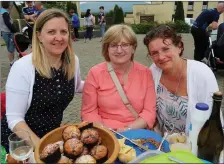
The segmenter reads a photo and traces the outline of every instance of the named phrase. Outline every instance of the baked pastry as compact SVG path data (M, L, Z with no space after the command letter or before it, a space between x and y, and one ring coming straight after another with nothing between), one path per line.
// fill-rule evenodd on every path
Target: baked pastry
M74 138L80 139L81 133L78 127L74 125L70 125L68 126L63 130L62 135L63 140L66 141L69 139Z
M85 129L82 133L81 136L81 140L83 143L88 145L89 144L94 145L92 144L97 144L97 143L99 139L99 134L97 130L93 128L87 128L89 129Z
M51 162L56 163L61 157L60 146L57 144L48 144L42 151L40 155L40 159L45 162L48 163L50 162L53 163Z
M118 155L118 159L123 163L128 163L135 158L136 158L136 153L135 149L127 145L125 145L125 138L121 138L123 139L118 139L118 140L120 147L120 151Z
M97 145L100 145L102 142L102 137L100 135L98 141Z
M87 147L85 145L83 148L83 153L82 151L81 155L85 155L89 154L89 151Z
M97 160L99 160L107 156L107 148L103 145L97 145L95 146L91 149L90 154L91 155Z
M80 157L76 159L75 163L83 163L81 164L88 163L96 163L96 160L90 155L84 155L80 156Z
M68 164L66 163L71 164L73 163L73 160L68 158L64 156L61 156L60 160L56 163L60 164L64 163L65 164L65 163Z
M61 154L63 154L64 149L63 151L64 148L63 147L64 141L58 141L53 144L58 144L59 145Z
M179 133L177 137L178 142L181 143L185 143L187 139L186 135L184 134L186 133Z
M9 154L8 156L7 154L6 161L7 163L10 164L10 163L12 164L19 163L17 164L22 164L23 162L22 161L18 161L16 160Z
M172 134L167 137L167 141L171 144L180 143L185 143L187 139L186 135L184 134L186 133L174 133Z
M76 138L74 138L67 140L64 144L64 155L70 158L74 158L73 159L80 155L83 151L83 144L80 140Z

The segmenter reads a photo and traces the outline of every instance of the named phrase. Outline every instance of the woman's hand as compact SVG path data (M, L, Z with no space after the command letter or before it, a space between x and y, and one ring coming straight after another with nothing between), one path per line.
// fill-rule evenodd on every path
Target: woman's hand
M33 143L34 148L35 150L35 148L40 142L40 138L36 136L31 136L31 139Z
M129 127L122 127L124 128L119 128L115 131L120 132L122 132L127 131L132 129Z

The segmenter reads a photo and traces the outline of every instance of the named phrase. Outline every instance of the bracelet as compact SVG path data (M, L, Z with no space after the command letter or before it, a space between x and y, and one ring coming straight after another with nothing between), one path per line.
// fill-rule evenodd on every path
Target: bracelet
M124 127L128 130L131 130L132 128L128 126Z

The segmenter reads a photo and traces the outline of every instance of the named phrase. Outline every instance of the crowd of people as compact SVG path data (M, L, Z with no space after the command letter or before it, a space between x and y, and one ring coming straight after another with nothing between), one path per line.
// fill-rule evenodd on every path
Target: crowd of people
M94 122L121 132L126 130L147 128L163 134L172 123L176 132L184 132L188 135L190 117L194 113L196 102L203 102L208 104L209 108L206 118L211 114L212 100L211 94L219 90L216 78L210 68L202 62L183 58L184 45L181 35L176 33L175 28L165 25L161 25L148 32L145 36L143 42L153 63L149 68L135 61L134 59L137 46L142 43L137 41L136 35L132 29L127 25L115 25L111 27L105 32L104 8L101 5L98 21L101 27L102 36L102 54L105 61L92 67L89 71L87 76L85 82L81 80L79 61L72 46L72 34L70 24L71 20L75 22L74 14L71 12L70 18L62 11L58 9L48 9L43 11L36 19L32 12L26 19L30 19L35 18L35 23L33 27L32 42L32 53L16 61L11 68L6 84L6 114L1 121L1 143L8 151L8 137L11 133L21 129L27 130L31 135L31 139L35 145L39 143L41 137L50 131L60 126L64 111L73 98L75 93L82 92L82 98L81 117L82 121L87 121ZM87 28L87 32L85 38L91 39L92 26L94 25L94 20L90 10L88 9L85 16ZM224 3L219 3L218 6L222 6L224 11Z
M2 8L0 10L1 10L0 23L1 24L0 28L1 34L7 46L8 53L8 57L10 62L10 66L12 66L14 62L15 45L13 41L13 37L16 32L20 32L15 28L15 26L13 23L13 21L9 14L12 8L12 2L8 1L2 1L1 4ZM32 40L33 28L35 22L37 18L45 9L43 6L43 3L39 1L36 1L34 5L32 1L27 1L26 3L27 7L22 8L22 12L26 21L27 27L28 36L30 40Z
M12 19L9 14L12 8L12 2L8 1L2 1L1 4L2 8L1 9L1 15L0 19L1 27L1 34L7 46L8 53L8 57L10 62L10 66L12 66L14 62L15 45L13 41L13 37L16 32L20 32L16 29ZM32 40L33 33L33 29L35 22L37 18L46 8L44 8L44 4L40 1L26 1L26 7L22 8L22 13L26 22L26 29L28 36L29 39ZM104 6L100 6L99 9L99 13L98 18L95 18L96 17L91 14L91 9L87 9L86 13L84 17L84 25L86 29L86 31L84 35L84 43L86 43L86 39L87 39L91 40L93 36L93 29L95 24L95 20L97 19L98 23L99 23L101 36L100 42L101 42L105 31L106 19L105 21L104 10ZM77 8L72 9L74 8L70 9L68 14L70 18L70 22L72 26L73 30L72 39L74 41L78 41L79 36L80 20L80 16L78 15Z

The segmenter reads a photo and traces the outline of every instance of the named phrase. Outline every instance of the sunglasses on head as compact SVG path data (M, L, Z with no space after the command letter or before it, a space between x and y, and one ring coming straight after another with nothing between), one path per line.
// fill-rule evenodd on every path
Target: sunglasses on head
M145 35L149 36L154 35L158 33L159 32L169 30L171 30L169 31L174 30L172 28L167 25L162 25L154 28Z

